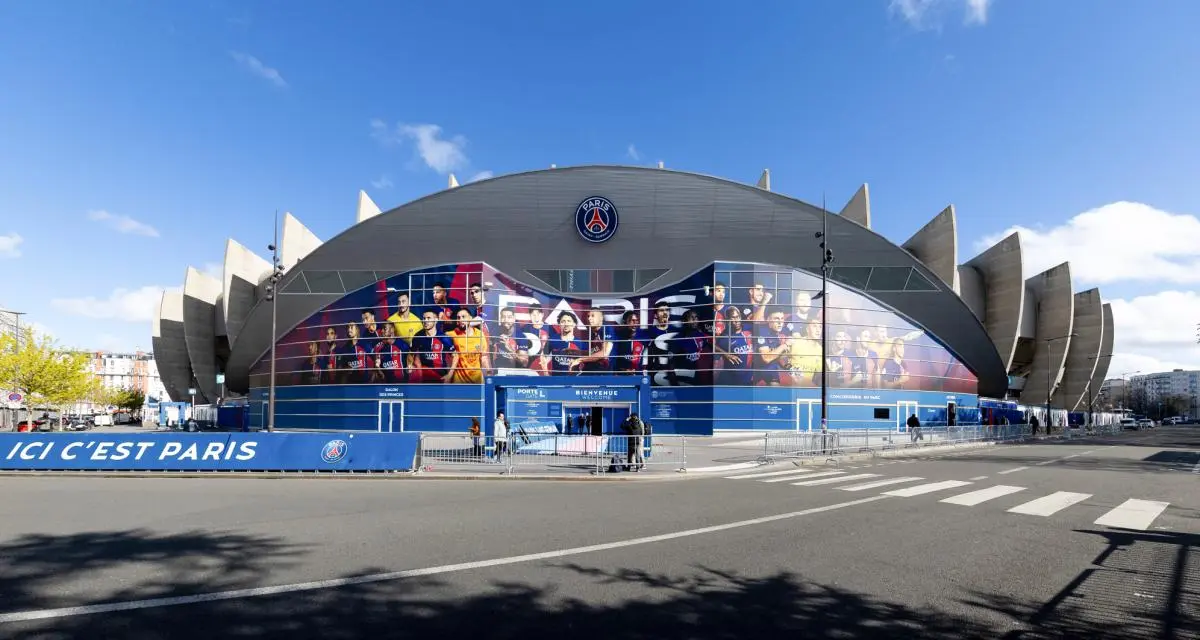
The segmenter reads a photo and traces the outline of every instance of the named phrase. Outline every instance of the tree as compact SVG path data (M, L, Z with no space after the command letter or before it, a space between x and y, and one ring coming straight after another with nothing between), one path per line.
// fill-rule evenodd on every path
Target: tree
M116 391L113 395L112 400L109 404L113 405L119 408L132 413L141 410L145 403L145 395L143 391L133 388L127 388Z
M65 351L57 347L53 339L48 336L37 336L31 328L22 328L19 344L15 335L7 334L0 336L0 379L14 386L16 391L25 397L24 404L29 407L62 407L90 397L100 388L99 378L89 371L90 356L85 353Z

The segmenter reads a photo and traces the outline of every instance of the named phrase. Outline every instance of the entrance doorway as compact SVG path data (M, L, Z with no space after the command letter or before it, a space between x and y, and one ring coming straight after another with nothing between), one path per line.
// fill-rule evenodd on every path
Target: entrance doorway
M562 422L564 433L572 435L589 435L596 436L621 434L620 426L632 411L632 406L627 403L604 403L600 404L564 403Z
M378 431L386 433L390 432L395 433L404 431L404 426L403 422L404 416L404 402L399 400L394 401L380 401L378 405Z
M896 425L897 431L904 432L907 428L907 421L910 416L919 414L918 405L917 401L899 401L897 404L897 412Z

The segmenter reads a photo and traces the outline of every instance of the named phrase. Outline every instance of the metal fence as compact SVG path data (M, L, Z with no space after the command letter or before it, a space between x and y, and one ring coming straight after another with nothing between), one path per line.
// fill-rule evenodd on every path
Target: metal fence
M549 433L512 435L499 439L489 436L422 434L418 468L470 472L485 469L484 465L500 465L500 473L514 473L534 471L579 471L598 473L652 469L661 470L682 470L686 468L687 445L686 436L664 435L633 436L623 435L594 436Z

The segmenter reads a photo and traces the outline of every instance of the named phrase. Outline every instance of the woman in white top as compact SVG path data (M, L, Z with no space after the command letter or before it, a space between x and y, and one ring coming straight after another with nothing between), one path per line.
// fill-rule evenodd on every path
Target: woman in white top
M498 412L497 417L494 423L494 432L495 452L498 459L507 448L507 425L503 412Z

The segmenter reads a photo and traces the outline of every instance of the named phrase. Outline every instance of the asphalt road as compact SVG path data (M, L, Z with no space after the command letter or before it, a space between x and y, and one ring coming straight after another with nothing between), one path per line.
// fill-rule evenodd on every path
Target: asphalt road
M777 465L730 476L642 482L440 481L436 480L0 478L0 638L541 638L792 638L1169 639L1200 637L1200 430L1184 426L1067 443L988 447L950 454L823 468Z

